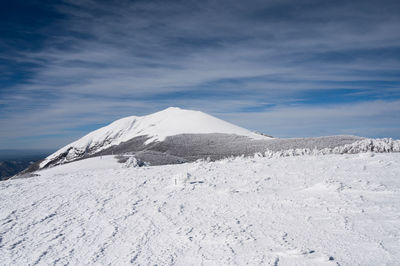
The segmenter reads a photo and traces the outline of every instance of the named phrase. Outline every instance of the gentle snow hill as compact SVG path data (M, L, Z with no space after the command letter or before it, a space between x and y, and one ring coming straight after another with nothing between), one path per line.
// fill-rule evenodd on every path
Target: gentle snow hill
M40 164L40 168L44 167L53 160L61 156L65 156L71 159L79 158L83 155L87 155L97 153L110 147L115 146L141 136L146 136L147 138L144 142L145 145L158 141L163 141L169 136L184 134L205 134L214 133L233 134L248 137L252 139L268 139L268 137L255 133L199 111L186 110L174 107L170 107L162 111L142 117L136 116L132 116L120 119L114 122L109 125L94 131L74 142L65 146L48 157ZM67 161L72 161L67 158Z
M213 162L200 161L192 163L134 168L120 163L112 156L90 158L38 171L33 178L4 181L0 183L0 265L7 265L319 265L400 265L400 153L362 153L358 154L269 158L262 157L234 158Z

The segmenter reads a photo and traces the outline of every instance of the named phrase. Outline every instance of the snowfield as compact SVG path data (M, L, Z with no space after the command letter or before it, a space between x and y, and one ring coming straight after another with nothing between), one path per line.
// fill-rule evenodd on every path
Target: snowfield
M0 265L7 265L67 265L82 265L86 264L119 265L133 264L148 265L383 265L400 265L400 153L363 153L339 155L310 155L291 157L262 157L227 159L215 162L200 161L193 163L134 168L118 163L113 156L95 157L39 171L35 177L0 182Z

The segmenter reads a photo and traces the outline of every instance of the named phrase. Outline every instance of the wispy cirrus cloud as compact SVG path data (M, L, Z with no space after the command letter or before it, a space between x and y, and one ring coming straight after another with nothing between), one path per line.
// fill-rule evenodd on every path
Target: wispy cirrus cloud
M400 35L397 30L400 25L399 3L395 1L250 1L233 3L229 1L81 1L68 0L55 2L44 2L42 9L54 15L48 22L27 29L41 37L32 38L32 47L20 36L9 36L1 44L6 50L0 56L5 74L1 80L0 103L1 147L18 146L21 138L36 138L50 134L57 139L51 146L63 146L70 138L82 135L94 127L127 115L150 113L169 106L178 106L197 109L214 114L245 126L279 136L300 136L312 131L322 134L350 133L373 136L378 125L371 123L351 127L369 117L358 111L369 106L376 108L376 118L388 123L399 122L395 117L385 120L378 106L386 105L396 111L394 103L400 98ZM291 121L293 114L302 113L308 128L303 134L279 121ZM314 115L318 111L319 117L342 122L326 128ZM400 137L399 131L390 129L386 135ZM45 137L32 144L38 146L47 144ZM344 115L342 106L347 106L348 115ZM247 117L243 121L234 117ZM389 128L389 123L379 128ZM375 135L384 136L385 131Z

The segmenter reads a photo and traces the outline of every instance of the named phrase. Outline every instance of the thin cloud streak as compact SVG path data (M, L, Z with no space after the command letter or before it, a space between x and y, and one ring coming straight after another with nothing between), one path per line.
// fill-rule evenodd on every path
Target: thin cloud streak
M400 112L400 100L395 101L382 101L364 102L356 104L348 104L316 106L291 106L272 108L267 111L262 112L242 113L225 114L225 117L231 121L253 129L261 130L277 137L298 137L321 136L340 134L349 134L370 137L391 137L398 138L400 131L400 120L398 116ZM259 121L257 124L252 121Z

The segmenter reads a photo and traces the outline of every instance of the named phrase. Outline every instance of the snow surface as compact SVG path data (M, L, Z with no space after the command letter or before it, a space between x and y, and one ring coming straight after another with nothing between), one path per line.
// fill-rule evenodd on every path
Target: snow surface
M39 165L42 169L47 163L61 154L68 152L69 157L74 158L87 152L92 154L127 141L140 136L149 136L145 143L146 145L155 141L163 141L167 137L182 134L198 134L217 133L234 134L249 137L255 139L270 139L268 137L255 133L199 111L187 110L175 107L171 107L162 111L142 117L136 116L132 116L120 119L104 127L90 133L78 140L62 148L48 157ZM70 146L74 148L69 151Z
M100 264L123 265L130 264L153 265L394 265L400 265L400 153L363 153L356 154L315 156L311 155L274 158L260 157L227 159L215 162L201 161L187 164L134 168L126 168L125 164L117 163L113 156L95 157L35 172L40 175L32 178L0 182L0 264L9 265L45 264L64 265Z

